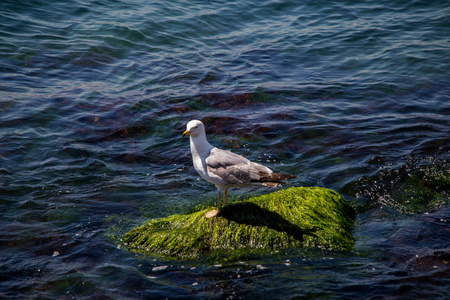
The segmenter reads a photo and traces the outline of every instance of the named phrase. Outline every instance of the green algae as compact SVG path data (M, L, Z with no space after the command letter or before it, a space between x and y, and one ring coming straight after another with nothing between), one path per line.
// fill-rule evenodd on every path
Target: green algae
M260 250L266 251L298 247L310 247L340 251L347 251L354 248L354 239L351 232L354 224L354 211L345 199L335 192L328 189L317 187L297 187L278 191L270 194L251 198L245 201L233 203L226 205L217 217L209 219L205 218L205 214L210 208L183 215L173 215L166 218L154 219L139 227L133 229L124 235L123 242L130 250L147 254L183 258L195 258L205 254L213 254L232 255L238 252Z
M344 188L344 192L349 195L360 198L366 198L366 201L362 207L357 209L362 213L380 205L393 208L403 213L420 214L436 210L446 206L450 203L449 190L450 192L450 162L430 157L429 158L415 159L410 158L405 165L397 169L384 168L374 176L364 177L355 182L349 184Z

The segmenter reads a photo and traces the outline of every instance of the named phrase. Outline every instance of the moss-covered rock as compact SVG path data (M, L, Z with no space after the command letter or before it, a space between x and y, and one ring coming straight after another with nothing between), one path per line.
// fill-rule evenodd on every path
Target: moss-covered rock
M351 232L354 224L354 211L345 199L335 192L328 189L316 187L298 187L278 191L267 195L251 198L243 202L232 203L225 206L216 218L206 219L205 214L210 208L184 215L173 215L166 218L154 219L143 225L133 229L124 236L123 241L130 250L155 255L160 255L183 258L194 258L203 254L214 253L231 254L236 251L265 250L271 250L295 247L316 247L341 251L353 249L354 240Z
M411 213L420 214L426 212L433 211L449 205L450 201L450 162L434 158L423 158L421 159L409 159L405 165L397 169L384 168L378 173L369 177L363 177L356 181L347 185L344 189L345 193L352 196L363 199L364 203L359 210L362 213L378 206L387 206L395 209L403 213Z

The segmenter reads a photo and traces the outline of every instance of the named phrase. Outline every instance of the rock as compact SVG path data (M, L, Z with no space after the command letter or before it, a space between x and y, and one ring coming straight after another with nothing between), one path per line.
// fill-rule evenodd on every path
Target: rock
M166 218L155 219L126 233L123 240L128 249L151 255L159 255L182 258L195 258L205 254L223 254L228 255L241 251L266 250L274 250L295 247L315 247L329 250L346 251L353 249L354 245L354 239L352 233L354 222L354 210L342 196L331 190L318 187L295 187L252 198L242 202L231 203L225 206L217 217L209 219L204 216L211 208L184 215L173 215Z
M377 206L386 206L397 210L403 213L420 214L427 212L431 212L450 205L450 162L432 157L429 158L421 158L409 159L405 165L397 169L386 168L380 169L381 171L374 175L369 177L363 177L354 182L348 184L344 189L345 193L354 197L361 198L365 203L358 211L363 213Z

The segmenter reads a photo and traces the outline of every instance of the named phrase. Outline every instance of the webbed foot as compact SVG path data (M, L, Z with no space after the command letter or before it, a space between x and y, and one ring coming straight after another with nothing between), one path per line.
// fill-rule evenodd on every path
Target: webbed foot
M214 209L216 210L212 210L208 212L205 214L206 218L210 218L215 217L218 215L219 211L220 210Z

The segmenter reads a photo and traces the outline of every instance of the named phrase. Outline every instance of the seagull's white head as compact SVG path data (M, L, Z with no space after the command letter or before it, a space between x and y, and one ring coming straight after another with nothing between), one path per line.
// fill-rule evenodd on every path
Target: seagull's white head
M197 120L192 120L187 124L186 129L186 131L184 131L183 136L189 135L193 137L195 137L203 134L204 136L205 134L205 129L204 125L201 121Z

